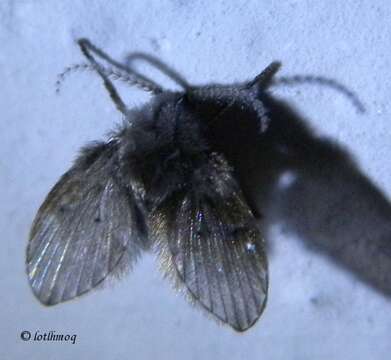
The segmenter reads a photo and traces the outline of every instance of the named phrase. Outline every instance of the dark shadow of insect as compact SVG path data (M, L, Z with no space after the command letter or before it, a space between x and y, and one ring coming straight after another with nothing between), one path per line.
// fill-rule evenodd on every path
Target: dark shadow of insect
M244 331L256 322L266 305L268 284L268 271L265 245L262 234L271 222L278 221L284 223L317 251L322 251L372 285L390 295L390 280L385 275L390 266L390 247L387 235L391 233L391 212L389 204L380 193L359 171L343 150L330 142L314 137L301 120L287 105L271 96L267 88L280 84L313 82L333 87L345 94L362 110L353 93L333 80L311 76L274 79L280 63L274 62L252 81L231 85L191 86L177 73L150 55L135 53L130 56L126 65L116 61L83 38L78 44L89 62L69 67L59 76L58 87L68 73L81 69L97 71L116 106L124 116L124 124L105 141L93 143L83 148L71 169L61 177L40 208L32 227L26 256L27 272L33 292L43 304L52 305L74 298L94 288L107 277L122 272L131 266L143 250L152 249L159 254L164 272L188 295L189 299L238 331ZM137 111L128 109L112 83L113 78L152 92L153 100ZM176 92L167 91L134 69L132 62L141 59L156 67L184 89ZM291 175L291 184L280 189L281 175ZM384 229L375 239L370 228L381 223ZM96 57L109 64L105 66L97 62Z

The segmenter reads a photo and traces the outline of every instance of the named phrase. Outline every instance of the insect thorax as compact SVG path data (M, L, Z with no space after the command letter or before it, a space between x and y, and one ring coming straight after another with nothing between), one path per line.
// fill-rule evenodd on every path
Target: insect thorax
M192 187L197 188L198 179L204 171L205 165L213 153L227 160L229 165L235 166L237 153L243 152L243 137L246 137L244 149L248 149L248 137L258 136L260 127L260 119L256 110L247 103L243 102L238 95L215 98L208 96L196 96L180 93L165 93L140 110L133 112L129 115L130 124L123 129L120 134L120 164L122 181L130 186L138 198L154 207L173 193L184 190L189 191Z

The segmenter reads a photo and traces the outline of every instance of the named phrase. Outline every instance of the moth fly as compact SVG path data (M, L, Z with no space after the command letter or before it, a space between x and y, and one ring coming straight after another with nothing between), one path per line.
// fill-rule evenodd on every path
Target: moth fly
M113 133L108 140L92 143L83 148L72 166L55 185L40 208L33 223L26 253L27 278L35 295L44 305L54 305L76 297L94 288L109 276L132 264L143 251L153 248L163 261L165 271L187 292L191 300L237 331L243 331L251 327L261 315L265 307L268 289L268 269L264 240L256 222L255 214L237 176L239 163L235 151L235 139L243 121L248 121L259 137L268 130L268 110L258 96L260 92L266 91L279 67L279 63L273 62L252 81L231 85L191 86L171 73L184 90L174 92L165 90L151 80L115 61L84 38L77 42L88 63L72 67L94 70L99 74L116 107L124 116L124 125ZM140 109L128 109L112 83L111 79L118 79L152 92L153 100ZM220 130L228 117L235 118L236 130ZM111 65L104 66L97 62L98 57ZM61 75L62 79L73 68L69 68Z

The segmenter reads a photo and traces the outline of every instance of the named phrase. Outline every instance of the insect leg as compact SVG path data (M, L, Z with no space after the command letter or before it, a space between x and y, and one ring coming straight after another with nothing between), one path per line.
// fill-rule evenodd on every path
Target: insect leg
M277 61L273 61L275 62L270 63L265 69L250 82L248 83L248 87L250 88L256 85L260 88L265 89L270 85L272 80L274 76L280 68L281 67L281 63Z
M128 113L128 109L119 95L113 84L103 71L102 66L98 64L94 58L91 53L92 52L98 53L98 55L102 57L106 60L106 56L102 53L96 48L86 39L80 39L78 42L82 52L101 77L103 79L104 85L109 93L110 96L119 111L125 115Z

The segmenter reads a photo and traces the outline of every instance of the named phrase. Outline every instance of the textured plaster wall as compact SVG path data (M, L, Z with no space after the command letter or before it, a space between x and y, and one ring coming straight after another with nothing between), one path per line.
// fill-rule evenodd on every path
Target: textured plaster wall
M0 359L8 359L301 359L387 359L391 351L391 249L391 185L390 32L391 4L386 1L178 1L93 1L1 0L0 5L0 152L0 227L1 231L0 272ZM54 81L65 66L83 60L74 40L85 36L120 61L130 52L141 51L157 56L175 68L192 83L201 84L211 82L229 83L252 78L271 61L277 59L283 62L282 75L310 73L334 78L349 86L365 104L366 114L360 114L343 95L328 88L310 85L274 89L273 94L288 102L312 130L307 137L294 132L295 122L284 125L306 146L301 158L286 167L270 163L266 165L265 174L275 167L275 183L261 182L257 200L264 213L263 225L269 248L270 272L270 292L267 308L257 325L244 334L238 334L209 320L172 291L169 283L163 280L151 255L146 255L130 275L119 282L74 301L52 308L44 308L33 297L24 274L24 253L30 224L43 198L62 173L67 170L79 147L88 141L101 138L120 118L97 77L90 73L74 75L65 83L60 96L54 93ZM78 334L76 343L23 342L19 336L22 330ZM138 92L121 86L121 92L129 105L137 105L148 98ZM340 151L316 137L327 137L344 148ZM347 153L354 158L355 166L346 160Z

